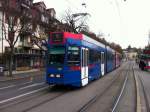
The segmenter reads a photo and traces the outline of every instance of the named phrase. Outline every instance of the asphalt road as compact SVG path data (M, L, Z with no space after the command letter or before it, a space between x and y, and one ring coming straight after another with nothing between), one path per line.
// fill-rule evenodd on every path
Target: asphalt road
M128 72L127 83L125 86L125 88L123 92L122 96L118 104L116 110L115 108L115 112L136 112L136 89L135 80L132 68L134 66L134 62L130 62L130 68L127 69Z
M6 104L8 104L8 102L12 101L22 96L25 96L26 94L30 94L30 92L37 90L39 90L43 88L48 86L49 85L45 84L45 79L43 75L39 75L37 76L21 79L13 80L2 82L0 82L0 106Z
M138 65L135 65L134 70L135 70L135 74L138 78L138 82L140 86L140 90L141 102L141 108L142 112L150 112L150 71L143 71L138 68Z
M126 71L129 71L128 66L132 63L128 62L130 63L125 63L119 68L109 73L105 76L99 79L92 82L86 86L78 89L60 86L48 86L45 82L44 76L37 77L26 79L11 81L4 82L3 84L0 84L0 112L80 112L80 109L84 107L87 102L91 101L91 99L95 98L95 96L100 95L100 97L97 97L93 104L89 106L90 107L86 109L86 111L91 112L110 112L119 94L126 76ZM118 110L119 110L123 111L119 108L122 106L126 106L125 104L129 102L130 102L126 109L124 108L123 112L124 111L132 110L135 106L134 104L130 106L131 103L134 103L135 99L135 95L131 94L135 92L135 87L133 81L133 75L131 71L128 77L128 81L126 82L130 83L126 85L125 92L118 108ZM108 88L109 86L109 89L105 89ZM133 107L130 109L128 108Z

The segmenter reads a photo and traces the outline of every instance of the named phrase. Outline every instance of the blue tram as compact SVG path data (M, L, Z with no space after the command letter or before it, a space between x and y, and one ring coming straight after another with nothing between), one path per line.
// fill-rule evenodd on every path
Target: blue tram
M66 32L51 32L50 35L48 48L46 74L46 80L48 84L65 85L69 85L77 87L85 86L86 85L91 81L100 77L111 71L120 65L120 61L117 57L121 54L114 52L116 51L112 49L108 46L105 46L105 45L87 36L82 34L74 34Z

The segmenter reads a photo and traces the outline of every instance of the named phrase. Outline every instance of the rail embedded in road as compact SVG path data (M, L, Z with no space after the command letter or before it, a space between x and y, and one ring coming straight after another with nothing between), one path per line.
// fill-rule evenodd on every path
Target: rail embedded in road
M113 87L116 83L117 82L119 81L122 76L123 75L121 75L123 71L121 70L117 73L119 74L115 74L118 75L114 78L113 79L105 88L104 90L100 90L98 94L97 94L92 98L84 105L78 110L78 112L82 112L89 111L88 109L92 107L94 104L95 106L95 104L98 100L102 100L100 99L105 96L105 95L109 90L113 88Z
M137 74L135 75L137 79L137 83L140 83L141 86L140 87L141 87L141 90L143 92L143 96L145 97L142 100L144 100L145 101L145 108L146 108L146 112L150 112L150 105L149 105L149 101L148 101L148 93L144 85L144 82L143 79L139 76L144 74L139 74L139 72L136 72ZM137 109L138 109L137 112L142 112L142 108L141 108L142 104L141 104L141 99L140 101L139 104L137 104ZM138 97L139 97L139 100L141 98L140 95ZM139 82L138 82L139 79ZM137 76L136 75L137 75ZM139 87L138 87L139 88Z

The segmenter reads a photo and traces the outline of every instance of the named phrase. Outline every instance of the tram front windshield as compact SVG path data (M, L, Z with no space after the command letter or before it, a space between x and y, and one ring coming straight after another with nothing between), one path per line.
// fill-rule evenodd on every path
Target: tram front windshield
M52 48L51 48L49 52L48 63L49 65L56 66L62 66L64 64L65 52L65 47L63 46L56 46Z

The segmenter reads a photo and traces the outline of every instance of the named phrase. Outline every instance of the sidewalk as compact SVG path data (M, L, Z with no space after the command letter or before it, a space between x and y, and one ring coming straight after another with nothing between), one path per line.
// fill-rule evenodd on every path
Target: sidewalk
M4 72L4 76L0 76L0 82L12 80L26 78L39 75L44 75L45 71L41 71L40 69L31 69L33 70L21 71L14 71L12 72L13 76L14 77L8 77L8 71L6 71Z

